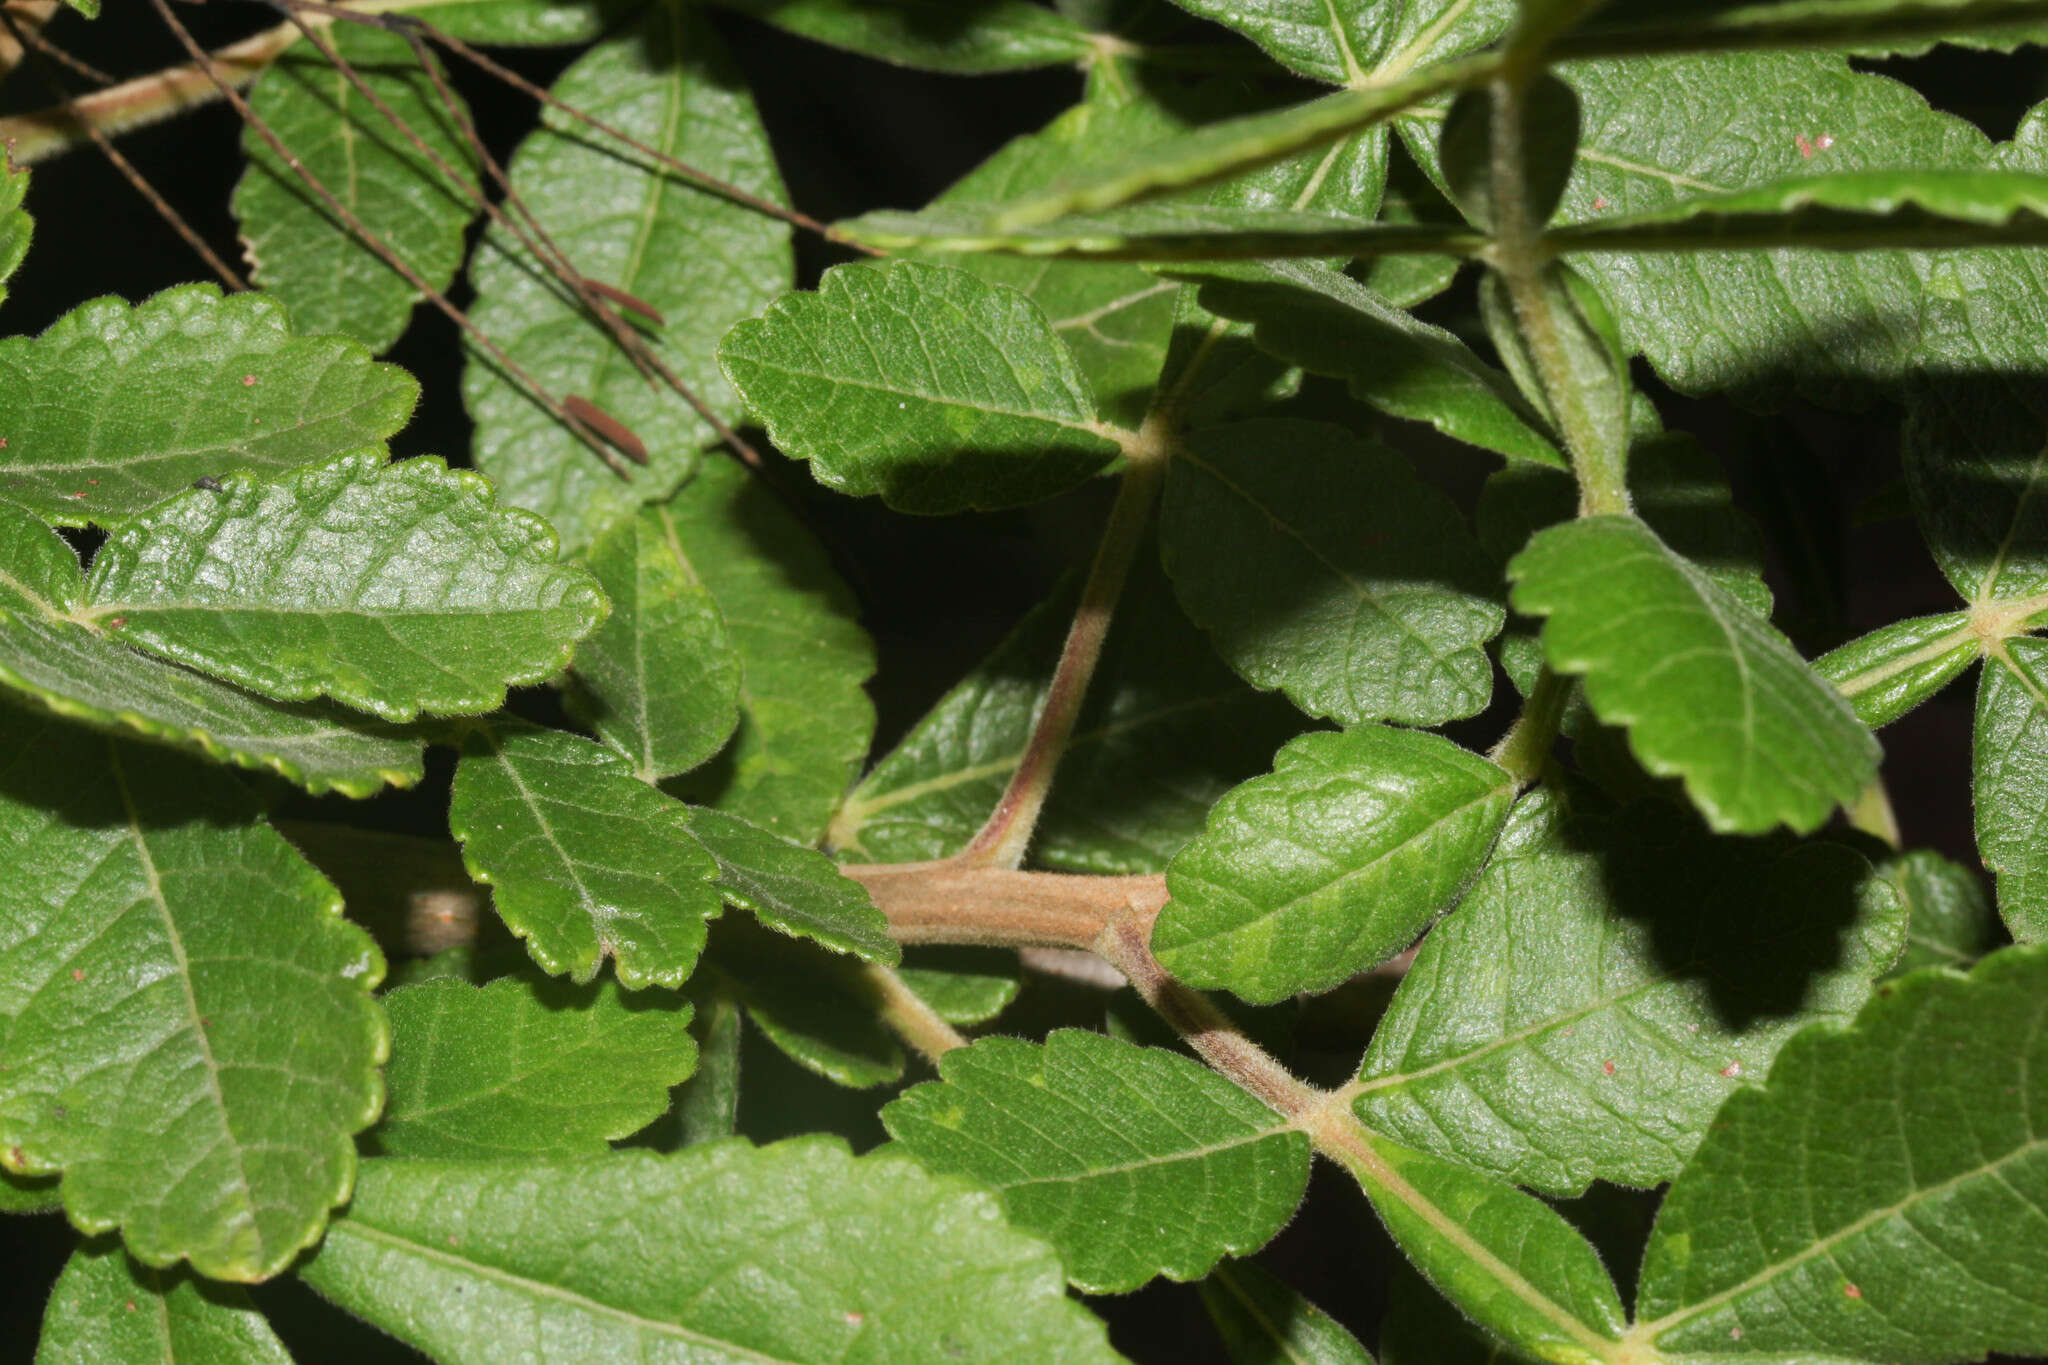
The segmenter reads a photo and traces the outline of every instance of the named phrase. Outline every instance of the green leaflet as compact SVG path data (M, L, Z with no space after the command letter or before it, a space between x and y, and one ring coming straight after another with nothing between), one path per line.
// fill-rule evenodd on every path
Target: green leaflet
M714 347L727 326L758 311L791 283L789 228L773 218L718 198L662 171L634 152L552 110L511 160L514 187L581 273L644 301L668 319L648 337L660 359L725 421L737 421L741 405L713 362ZM472 267L475 321L552 396L581 395L635 431L648 445L652 462L626 482L606 468L583 442L478 354L466 365L463 394L476 424L475 464L498 483L505 500L541 513L556 527L566 551L578 551L621 515L666 496L694 467L712 432L667 386L649 384L601 326L515 243L496 232L487 235ZM567 70L552 89L555 96L728 183L779 202L784 194L752 102L701 12L687 5L659 5L640 25L595 47Z
M2048 1063L2048 948L1995 952L1968 975L1923 971L1884 986L1850 1029L1809 1029L1784 1050L1766 1089L1734 1097L1664 1202L1644 1260L1635 1336L1655 1349L1688 1358L1966 1360L1995 1350L2026 1357L2048 1350L2048 1243L2040 1231L2048 1190L2048 1106L2039 1079Z
M668 784L688 800L731 812L796 843L816 843L854 778L872 736L876 715L863 685L876 668L874 646L855 618L854 600L814 536L769 489L733 460L707 460L686 488L656 512L664 538L678 544L716 604L742 668L739 730L711 765Z
M847 51L916 69L971 75L1071 64L1088 58L1093 50L1088 34L1067 17L1024 0L716 0L720 5L754 16L788 32Z
M1307 713L1349 723L1386 719L1430 725L1483 710L1493 681L1483 646L1504 624L1493 572L1448 497L1422 484L1399 455L1332 425L1268 418L1189 435L1170 466L1162 513L1162 557L1188 616L1207 628L1220 654L1255 687L1281 689Z
M620 17L636 8L635 0L408 0L407 10L445 32L469 42L514 45L547 45L577 43L597 38Z
M719 347L720 362L780 449L809 462L818 480L845 494L879 496L898 511L935 514L1023 505L1048 498L1087 479L1117 454L1117 444L1096 424L1094 400L1074 361L1040 308L1013 288L991 285L960 269L911 261L842 266L827 271L816 293L785 295L762 317L735 325Z
M1346 1156L1345 1165L1358 1179L1393 1238L1424 1276L1477 1325L1542 1359L1581 1365L1608 1358L1625 1322L1615 1286L1593 1247L1557 1213L1531 1195L1464 1167L1375 1138L1367 1155Z
M1510 566L1515 608L1546 617L1542 644L1553 668L1582 678L1586 700L1601 721L1626 727L1634 754L1653 775L1682 777L1690 797L1717 831L1758 833L1780 824L1811 831L1859 793L1876 769L1878 746L1839 695L1817 678L1783 637L1633 517L1601 515L1540 531Z
M445 290L463 261L466 229L475 212L475 176L466 142L404 38L373 28L341 22L322 36L382 101L461 180L454 183L308 42L289 49L257 81L249 97L252 109L290 149L303 168L435 289ZM286 305L298 330L307 333L343 332L381 353L404 331L419 295L409 282L336 221L326 203L285 164L251 125L243 131L243 150L249 162L231 203L256 283Z
M1983 644L1965 611L1898 621L1845 644L1812 661L1815 673L1830 683L1848 700L1858 719L1873 729L1893 722L1939 692L1980 657Z
M787 935L809 939L831 949L872 962L894 964L902 960L902 950L889 935L886 919L862 885L840 874L832 859L814 849L790 842L728 812L687 807L685 818L689 830L718 863L717 886L727 901L748 910L765 925Z
M1233 676L1176 606L1155 557L1140 549L1092 684L1033 839L1032 859L1041 865L1079 872L1156 873L1200 828L1216 797L1269 766L1274 749L1304 728L1304 720L1282 698L1258 694ZM863 861L898 862L949 856L969 843L1002 793L1021 755L1054 668L1079 590L1071 583L1029 615L983 664L951 690L863 780L835 816L827 842L842 854Z
M858 1089L887 1084L901 1077L906 1059L895 1038L879 1018L872 985L859 971L858 964L819 953L817 949L729 916L720 923L706 959L705 975L715 988L744 1004L749 1018L775 1046L801 1066L842 1086Z
M2016 939L2027 942L2048 938L2048 846L2041 831L2048 822L2048 640L2013 638L1998 643L1987 657L1979 686L1974 737L1973 778L1977 844L1985 867L1996 874L1999 912Z
M1986 377L1927 384L1913 399L1901 450L1916 519L1935 561L1964 600L1996 611L2001 633L2017 632L2048 612L2048 492L2048 408L2037 389L2020 380Z
M738 725L743 663L730 642L717 604L673 529L673 518L665 508L643 508L603 533L583 558L612 605L611 615L578 648L572 666L572 682L565 699L573 715L634 764L636 775L648 783L692 769L713 755Z
M1915 53L1937 43L2011 50L2048 20L2048 5L2039 0L1801 0L1766 2L1695 6L1662 14L1654 21L1593 22L1558 45L1553 55L1614 56L1667 52L1807 47L1876 49Z
M692 1077L674 1093L673 1107L656 1132L664 1136L672 1132L676 1146L688 1146L722 1137L730 1137L736 1132L742 1084L740 1059L741 1013L739 1004L723 991L711 991L700 997L694 1033L698 1043L698 1065Z
M1394 306L1339 271L1312 262L1271 262L1202 269L1202 305L1225 317L1252 324L1254 341L1264 350L1310 370L1344 379L1353 395L1392 416L1427 422L1446 435L1509 457L1564 469L1567 463L1547 425L1523 399L1508 376L1480 361L1462 341Z
M1289 69L1335 85L1357 85L1370 81L1384 82L1410 70L1440 62L1487 44L1506 30L1516 11L1511 0L1427 0L1415 4L1388 6L1353 0L1179 0L1183 7L1240 31Z
M32 218L22 207L29 180L27 169L16 169L11 163L0 159L0 303L4 303L7 296L6 281L18 268L27 252L32 233Z
M1964 968L1992 949L1998 941L1996 916L1976 872L1929 850L1914 850L1886 861L1878 871L1889 879L1908 909L1906 949L1888 976L1932 966Z
M1372 1365L1371 1358L1351 1333L1297 1292L1250 1260L1222 1263L1198 1285L1204 1305L1234 1365Z
M270 697L294 702L324 695L399 722L424 712L477 714L502 705L508 685L544 681L567 663L572 645L604 619L606 600L588 573L555 562L553 533L539 517L495 504L489 482L428 457L388 464L381 450L371 448L267 482L238 477L167 500L118 531L97 553L86 584L90 607L72 614L81 624Z
M480 732L466 747L456 771L448 822L474 877L491 886L498 914L544 970L587 983L608 957L621 984L630 989L653 985L676 987L688 978L706 941L705 921L723 908L716 887L717 863L691 835L687 813L680 804L636 779L627 761L581 737L555 731Z
M373 1121L383 1096L376 1068L387 1056L386 1026L370 995L385 965L367 933L341 919L336 891L258 818L255 802L235 779L156 749L118 744L62 722L8 712L0 739L0 839L10 874L0 882L0 1021L7 1054L0 1080L0 1161L16 1173L63 1173L61 1192L71 1222L90 1234L119 1229L137 1259L161 1267L183 1258L212 1279L259 1280L279 1272L320 1235L330 1209L346 1199L356 1162L351 1136Z
M1570 819L1557 797L1542 793L1521 802L1473 891L1429 934L1384 1016L1349 1093L1358 1116L1374 1131L1552 1195L1577 1195L1595 1178L1645 1189L1675 1176L1728 1094L1760 1082L1788 1037L1811 1021L1853 1014L1906 940L1906 912L1893 885L1849 847L1780 835L1761 840L1711 837L1687 815L1654 801L1611 817Z
M9 442L0 452L0 494L58 524L116 526L196 480L245 470L275 472L376 444L405 425L419 393L416 381L396 367L373 363L365 347L342 337L294 337L279 303L259 293L222 297L213 285L189 285L167 290L137 306L110 297L80 305L37 337L0 338L0 427Z
M689 1003L661 997L629 997L613 982L574 987L517 973L478 987L458 978L442 978L391 991L382 998L393 1031L385 1113L373 1136L377 1155L469 1159L591 1156L607 1151L607 1139L626 1137L655 1121L668 1107L669 1089L688 1077L696 1061Z
M1395 1265L1389 1280L1387 1313L1381 1323L1378 1344L1380 1365L1536 1365L1532 1357L1513 1351L1468 1320L1411 1267L1402 1262Z
M959 946L924 945L916 949L896 972L899 979L949 1023L968 1027L993 1020L1016 999L1022 985L1022 972L1014 953L999 949Z
M1514 796L1515 781L1498 767L1434 734L1368 725L1339 733L1303 735L1279 751L1272 774L1243 784L1218 801L1203 832L1176 855L1166 873L1171 899L1158 918L1150 942L1163 967L1189 985L1225 988L1256 1005L1334 986L1400 951L1463 893L1489 852Z
M1268 1241L1293 1214L1307 1185L1309 1140L1277 1114L1193 1060L1079 1030L1055 1030L1043 1045L1007 1038L985 1039L942 1058L939 1081L913 1087L881 1111L890 1134L932 1171L967 1176L996 1192L1010 1221L1046 1238L1059 1252L1070 1281L1088 1293L1127 1293L1159 1274L1182 1280L1201 1278L1226 1254L1250 1254Z
M835 1141L808 1137L757 1149L738 1141L707 1143L666 1157L642 1152L529 1166L515 1182L489 1164L383 1161L366 1163L354 1202L301 1273L320 1293L449 1365L502 1360L537 1338L567 1342L579 1358L835 1361L852 1358L880 1365L1031 1360L1052 1365L1107 1365L1116 1360L1097 1322L1068 1298L1052 1251L1001 1222L993 1198L887 1154L854 1159Z
M79 1246L60 1273L44 1313L36 1365L74 1365L78 1362L117 1362L121 1365L291 1365L290 1355L241 1288L199 1279L185 1272L153 1269L130 1258L116 1242Z
M27 1178L0 1167L0 1215L32 1215L56 1212L63 1208L58 1177Z
M27 512L0 500L0 686L57 714L125 734L141 736L245 767L271 769L315 793L332 790L367 796L387 784L410 786L422 773L421 743L393 727L349 714L326 703L278 705L207 677L130 650L80 621L85 595L82 571L72 550L56 533Z

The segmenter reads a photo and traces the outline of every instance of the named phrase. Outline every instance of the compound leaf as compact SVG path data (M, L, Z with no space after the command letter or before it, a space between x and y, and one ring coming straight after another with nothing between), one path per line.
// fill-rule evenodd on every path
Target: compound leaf
M798 36L844 50L915 69L970 75L1074 64L1088 59L1094 50L1088 34L1069 17L1025 0L717 0L721 5L755 17Z
M1485 860L1513 800L1515 780L1495 765L1437 735L1388 727L1368 726L1295 738L1275 757L1273 774L1244 783L1222 798L1211 811L1206 830L1177 854L1166 871L1170 899L1153 930L1152 947L1166 969L1190 985L1225 988L1253 1003L1270 1003L1301 992L1327 989L1399 952L1461 895Z
M44 1312L36 1365L70 1365L74 1362L117 1362L121 1365L291 1365L291 1357L242 1288L137 1264L114 1242L78 1247L60 1272Z
M1494 572L1447 496L1422 484L1401 456L1329 424L1263 418L1191 434L1171 462L1162 512L1162 555L1180 602L1236 670L1256 687L1280 689L1307 713L1349 723L1388 719L1434 725L1483 710L1492 690L1491 666L1482 647L1505 623Z
M706 942L705 921L721 910L716 862L691 834L687 813L679 803L635 778L627 761L591 741L559 731L484 731L471 740L457 766L448 821L474 877L491 886L498 914L544 970L588 983L607 956L624 987L678 986L689 977Z
M885 264L840 266L827 272L816 292L785 295L765 315L734 326L719 348L720 361L780 449L809 462L818 479L845 494L878 496L897 510L933 514L1015 506L1043 500L1082 482L1115 456L1119 447L1100 429L1088 384L1042 310L1019 291L950 266L898 260Z
M663 537L679 546L717 605L742 668L739 730L714 763L669 785L689 800L729 811L796 843L815 843L853 780L872 736L876 713L863 685L875 668L874 646L855 618L854 600L811 531L767 487L732 460L707 460L687 487L655 513Z
M382 998L392 1029L392 1058L386 1070L387 1104L374 1138L378 1155L470 1159L589 1156L607 1151L607 1139L626 1137L656 1120L668 1107L669 1089L688 1077L696 1061L689 1003L666 998L629 997L613 982L576 987L516 974L478 986L450 976L391 991Z
M421 743L390 727L343 711L326 703L279 705L199 674L131 650L79 620L84 607L84 578L74 552L53 530L26 511L0 500L0 685L54 713L128 735L138 735L242 766L273 770L312 791L368 795L387 784L410 785L422 775Z
M310 43L290 47L258 79L249 96L251 108L289 148L302 167L433 287L444 291L464 259L466 226L475 214L475 180L466 143L406 40L373 27L342 23L330 27L323 37L368 87L460 180L452 181ZM404 331L419 294L409 282L337 221L324 201L283 162L251 125L244 130L243 149L249 163L231 201L255 283L288 306L297 329L306 333L344 333L382 352Z
M1808 667L1782 635L1631 516L1584 518L1539 532L1509 567L1516 609L1546 617L1542 645L1553 668L1582 678L1586 700L1600 720L1627 728L1635 756L1655 775L1682 777L1688 794L1717 831L1758 833L1779 824L1810 831L1858 794L1876 770L1877 744L1843 699Z
M213 285L185 285L165 291L136 306L111 297L82 304L37 337L0 338L0 372L10 377L0 391L0 494L58 524L116 526L198 479L240 471L275 472L376 444L405 425L418 396L418 384L397 367L374 363L363 345L342 337L294 337L281 304L260 293L223 297Z
M1813 661L1813 670L1846 698L1859 720L1873 729L1893 722L1936 694L1980 657L1982 639L1971 625L1968 613L1958 612L1898 621L1842 645Z
M1065 1028L1040 1045L1012 1038L986 1038L940 1059L940 1081L916 1086L882 1109L883 1122L895 1138L932 1171L969 1176L997 1193L1011 1222L1048 1239L1059 1252L1070 1281L1088 1293L1127 1293L1159 1274L1182 1280L1201 1278L1226 1254L1248 1254L1268 1241L1293 1214L1306 1186L1310 1153L1307 1136L1220 1076L1184 1056Z
M692 807L686 810L687 827L718 863L717 886L727 901L747 910L768 927L871 962L893 964L901 961L902 950L889 935L887 920L863 885L841 874L832 859L811 848L796 844L728 812Z
M353 1202L301 1273L318 1292L449 1365L479 1365L530 1348L536 1338L565 1342L582 1358L765 1360L826 1363L855 1357L881 1365L1032 1360L1054 1365L1112 1365L1100 1324L1068 1298L1051 1249L1004 1224L992 1196L928 1175L902 1156L853 1157L832 1139L804 1138L756 1149L739 1140L707 1143L665 1156L642 1152L529 1165L512 1181L493 1163L368 1161Z
M1897 958L1906 934L1905 911L1889 879L1874 877L1863 856L1840 844L1711 837L1688 817L1659 803L1640 804L1615 817L1570 819L1554 796L1539 795L1521 803L1473 891L1424 940L1350 1086L1356 1112L1370 1129L1550 1194L1577 1195L1595 1178L1645 1189L1675 1176L1728 1094L1761 1082L1785 1039L1816 1018L1846 1018L1867 999L1871 981Z
M572 714L590 726L600 739L633 762L637 776L648 783L692 769L713 755L738 725L743 663L730 642L716 601L673 530L673 518L665 508L645 508L606 531L583 558L612 605L611 613L577 650L566 700Z
M384 1022L370 996L385 964L366 932L340 919L341 897L279 835L258 820L256 803L234 778L157 749L119 744L62 722L9 713L0 736L0 840L9 874L0 884L0 1030L8 1065L0 1074L0 1165L30 1175L63 1171L61 1191L70 1220L88 1234L119 1230L142 1262L163 1267L183 1257L212 1279L259 1280L279 1272L319 1236L330 1209L347 1198L356 1158L351 1136L374 1120L383 1094L376 1069L388 1053Z
M1636 1334L1656 1350L1687 1358L1966 1360L1997 1351L2025 1357L2048 1350L2048 1137L2048 1099L2039 1082L2048 1061L2048 947L1996 952L1967 975L1922 971L1883 986L1852 1027L1808 1029L1784 1049L1765 1089L1734 1096L1664 1201L1644 1258Z
M1292 1288L1249 1260L1223 1263L1197 1285L1204 1305L1234 1365L1372 1365L1372 1358L1350 1332Z
M713 360L717 340L732 323L757 312L792 282L788 227L775 219L712 194L660 168L642 154L551 109L513 157L512 184L579 272L644 302L668 319L646 338L657 356L725 422L738 421L741 406ZM672 491L689 473L713 431L669 388L652 386L572 295L515 242L496 230L486 235L470 272L478 294L472 318L550 395L581 395L640 435L651 461L627 482L608 470L579 438L481 355L472 355L464 375L464 396L476 423L475 464L499 483L503 499L545 515L569 551L580 550L617 518ZM783 187L753 103L701 10L684 4L652 7L642 24L594 47L566 71L551 90L558 99L749 193L780 203Z
M421 712L478 713L501 706L508 685L542 681L566 664L572 645L604 618L606 600L587 572L555 561L552 531L537 516L495 504L488 481L428 458L389 463L373 448L266 482L237 477L169 500L124 526L96 554L86 589L93 605L77 619L169 659L280 700L306 700L323 694L391 720L410 720Z
M1973 785L1978 849L1985 867L1996 874L1999 911L2016 939L2025 942L2048 938L2048 843L2043 840L2043 826L2048 823L2048 639L2014 638L1999 642L1986 659L1979 686L1974 737Z

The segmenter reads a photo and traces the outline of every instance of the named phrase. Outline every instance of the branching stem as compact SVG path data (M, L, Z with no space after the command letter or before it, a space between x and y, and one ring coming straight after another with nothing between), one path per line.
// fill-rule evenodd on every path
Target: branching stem
M1547 664L1542 667L1517 720L1488 756L1525 787L1536 780L1550 755L1571 690L1571 680L1553 671Z

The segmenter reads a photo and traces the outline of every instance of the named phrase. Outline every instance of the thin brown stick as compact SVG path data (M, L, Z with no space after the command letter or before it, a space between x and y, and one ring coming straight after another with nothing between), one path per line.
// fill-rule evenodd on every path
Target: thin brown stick
M372 232L335 195L292 154L268 123L260 118L220 72L214 62L172 12L166 0L148 0L174 35L240 117L297 177L320 198L331 214L453 321L550 412L572 430L623 480L631 475L599 437L540 386L465 314Z
M79 119L98 149L125 180L218 277L229 292L243 292L249 287L240 275L218 256L189 223L115 146L105 134L89 122ZM50 65L39 36L23 30L12 11L0 5L0 24L27 52L40 77L64 108L75 110L72 98Z
M18 28L14 36L16 41L37 52L85 79L103 88L118 83L116 78L77 58L42 35L39 20ZM38 12L47 13L48 9L30 10L25 17L18 6L9 10L18 24L26 17L31 18ZM0 56L0 78L4 78L5 68L9 65L4 56Z

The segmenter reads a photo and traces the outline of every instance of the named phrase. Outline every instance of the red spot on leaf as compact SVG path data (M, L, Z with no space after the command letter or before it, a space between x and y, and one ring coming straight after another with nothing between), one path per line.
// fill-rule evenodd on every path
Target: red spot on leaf
M1603 196L1597 196L1592 205L1592 210L1596 212L1604 210L1610 207L1610 202Z
M1835 139L1829 133L1821 133L1814 141L1813 146L1816 151L1824 151L1829 149L1834 145Z
M1742 1064L1736 1060L1720 1070L1719 1074L1723 1077L1729 1079L1735 1079L1741 1076L1743 1069Z
M129 1312L137 1311L135 1302L131 1299L126 1301L125 1306L125 1310Z
M123 627L127 624L128 620L125 616L116 616L109 619L108 624L110 628L117 629Z
M1616 1064L1613 1060L1609 1059L1602 1062L1602 1069L1604 1074L1611 1077L1616 1074L1617 1069Z
M858 1327L864 1322L864 1315L856 1311L848 1311L843 1314L843 1319L848 1325Z
M1803 133L1795 136L1795 143L1802 157L1810 160L1814 153L1814 146L1808 137Z
M1846 1298L1855 1299L1862 1299L1862 1292L1859 1286L1853 1283L1844 1284L1843 1292Z
M242 378L242 382L245 387L252 387L256 384L257 380L256 376L252 374L245 374Z
M71 976L74 982L83 982L85 979L85 973L80 969L73 968L71 972Z

